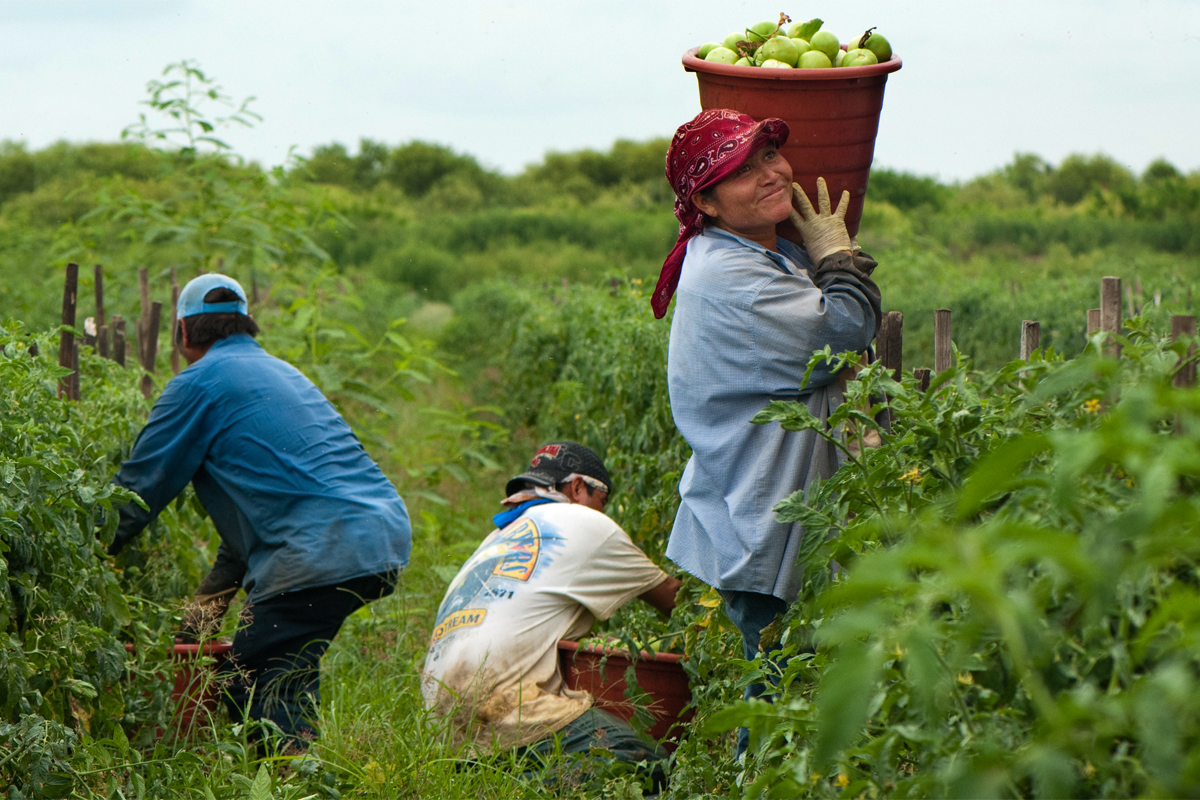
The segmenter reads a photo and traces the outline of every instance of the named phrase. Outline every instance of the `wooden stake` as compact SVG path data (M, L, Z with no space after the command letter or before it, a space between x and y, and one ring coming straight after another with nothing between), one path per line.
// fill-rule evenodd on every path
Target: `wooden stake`
M876 338L876 346L878 359L891 373L894 380L899 381L902 367L902 338L903 314L898 311L890 311L883 315L879 332Z
M162 307L161 302L152 302L150 306L150 312L145 331L146 342L142 351L145 373L142 378L141 389L144 396L149 399L153 392L153 382L151 375L155 370L155 363L158 352L158 339L161 325Z
M935 314L934 373L938 374L950 368L953 363L953 357L951 333L951 311L947 309L936 309Z
M1087 335L1089 339L1094 333L1100 330L1100 308L1090 309L1087 312Z
M1173 379L1173 386L1180 388L1187 388L1195 385L1197 372L1195 359L1196 351L1196 344L1192 343L1183 359L1183 365L1175 375ZM1175 341L1184 336L1189 337L1196 337L1196 317L1191 315L1171 315L1171 340Z
M111 357L111 350L110 339L111 333L108 325L101 325L98 331L98 355L106 359Z
M918 388L921 392L926 392L929 388L931 380L931 370L924 368L914 369L914 378L917 380Z
M113 315L113 343L112 358L123 368L126 364L126 323L121 315Z
M1105 354L1114 357L1119 357L1121 349L1119 344L1112 340L1119 334L1121 327L1121 278L1109 276L1102 278L1100 318L1100 330L1111 335L1104 349Z
M96 313L95 316L95 322L98 332L101 327L106 325L103 291L103 280L102 267L99 263L94 266L94 286Z
M1025 320L1022 323L1020 346L1020 356L1021 360L1029 361L1032 353L1040 347L1040 325L1037 321Z
M143 365L147 372L154 373L156 361L158 351L158 339L161 327L162 305L159 301L151 302L147 328L147 341L144 350L144 357Z
M67 265L62 306L61 325L75 327L78 278L78 264L72 262ZM75 355L75 338L73 333L63 331L60 335L60 352L59 365L76 371L73 375L77 376L77 361ZM74 394L75 380L69 375L59 380L58 396L71 400L78 399Z
M1172 382L1175 387L1185 389L1194 386L1196 382L1196 365L1195 361L1196 347L1194 341L1188 348L1174 377ZM1176 341L1182 336L1195 337L1196 331L1196 318L1191 315L1172 315L1171 320L1171 341ZM1184 431L1182 414L1177 411L1174 421L1174 432L1181 435Z

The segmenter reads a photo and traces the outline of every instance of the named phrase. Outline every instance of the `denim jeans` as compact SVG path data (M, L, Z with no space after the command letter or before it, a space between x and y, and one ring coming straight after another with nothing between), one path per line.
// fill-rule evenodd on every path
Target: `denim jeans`
M639 774L650 778L656 791L666 785L664 765L669 755L659 746L645 743L628 723L603 709L592 707L575 720L556 732L555 736L518 749L518 755L533 757L545 765L558 748L563 755L586 754L595 747L612 753L613 758L603 757L603 761L612 765L613 761L632 766L645 761L645 767L634 767ZM561 782L570 782L569 778L561 774L552 774L546 777L551 786ZM525 776L532 779L534 772L528 771Z
M786 611L788 603L771 595L743 591L723 590L717 589L724 601L726 614L742 634L744 655L747 660L753 660L759 652L762 630L773 622L778 615ZM743 727L738 731L737 754L739 758L749 749L749 730ZM762 696L767 687L764 683L748 685L744 693L744 699ZM770 700L769 695L763 699Z

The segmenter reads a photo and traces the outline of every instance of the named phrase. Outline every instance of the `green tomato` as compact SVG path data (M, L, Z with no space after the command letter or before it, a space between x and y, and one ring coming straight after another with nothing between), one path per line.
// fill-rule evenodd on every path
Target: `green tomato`
M696 58L705 59L709 52L714 49L721 46L721 44L716 42L709 42L700 46L696 54Z
M846 51L839 49L833 60L833 66L838 67L843 66L843 61L846 54Z
M751 67L756 66L752 60L745 57L743 57L736 61L734 65L739 66L749 66Z
M785 69L793 69L792 65L775 59L766 59L761 66L764 68Z
M792 38L791 41L798 47L800 56L809 51L811 47L808 41L800 38Z
M888 40L881 35L876 33L871 33L859 47L872 51L880 64L890 59L892 55L892 49Z
M829 31L825 30L820 30L814 34L810 40L811 49L823 52L830 59L831 63L840 47L840 43L838 37Z
M777 23L769 21L753 24L747 31L746 39L753 42L763 42L778 29Z
M770 38L760 49L765 59L776 60L784 63L790 67L794 67L798 61L801 52L792 39L780 36Z
M862 48L852 50L846 53L844 58L839 65L844 67L867 66L877 64L878 60L874 53L868 49Z
M728 48L721 46L712 49L706 56L704 60L707 62L729 64L731 65L738 61L738 57L736 53Z
M801 55L798 65L801 68L832 68L832 62L824 52L814 49Z
M732 51L736 52L737 48L736 46L738 42L746 40L746 35L744 31L738 31L727 35L721 43L723 46Z

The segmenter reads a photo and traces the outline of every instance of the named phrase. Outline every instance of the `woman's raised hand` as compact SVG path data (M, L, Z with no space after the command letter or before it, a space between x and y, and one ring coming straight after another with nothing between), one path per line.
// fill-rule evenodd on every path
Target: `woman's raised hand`
M812 205L806 194L797 183L792 183L793 199L793 208L789 219L799 232L814 267L830 254L840 251L852 251L853 246L845 222L845 216L848 210L850 194L844 189L836 210L832 210L827 186L823 177L817 177L819 213Z

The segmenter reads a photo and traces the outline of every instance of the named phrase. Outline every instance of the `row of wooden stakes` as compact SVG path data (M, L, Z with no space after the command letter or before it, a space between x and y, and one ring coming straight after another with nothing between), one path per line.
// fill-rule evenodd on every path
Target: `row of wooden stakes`
M79 345L94 347L97 354L125 366L130 355L134 355L144 371L140 389L147 399L153 394L153 380L159 349L159 337L162 320L162 303L151 299L147 268L138 269L141 315L135 322L134 341L129 341L125 319L120 315L113 314L110 325L105 310L102 265L94 265L95 316L87 318L81 342L70 329L76 329L79 268L77 263L68 263L62 305L62 324L64 328L60 336L59 365L73 370L59 381L59 396L72 400L80 400ZM180 352L174 337L176 322L175 311L180 290L174 269L172 269L172 298L170 307L171 369L176 375L180 370Z
M1099 308L1088 310L1086 331L1089 338L1100 330L1110 333L1113 339L1120 332L1122 321L1122 280L1117 277L1104 277L1101 282L1101 303ZM951 328L951 311L947 309L936 309L934 323L934 366L932 371L926 368L915 368L913 373L921 390L927 391L932 377L950 368L954 364ZM901 312L894 311L884 314L876 341L876 359L892 371L893 376L898 382L902 369L902 339L903 317ZM1019 359L1027 361L1040 346L1040 323L1032 320L1023 320L1021 330ZM1173 380L1174 385L1183 388L1196 385L1196 345L1192 344ZM1173 341L1183 336L1194 337L1196 333L1196 318L1192 315L1171 315L1171 337ZM1121 346L1114 340L1106 342L1104 353L1119 358ZM1132 297L1130 299L1131 317L1135 312Z
M104 304L102 267L98 263L94 266L95 316L85 328L84 345L94 347L100 356L113 359L123 366L133 348L127 339L126 322L120 315L113 315L111 326L107 323ZM140 389L147 398L151 397L162 314L162 303L150 300L148 272L144 267L138 271L142 315L136 322L137 362L145 369ZM1101 307L1087 310L1087 333L1089 337L1098 331L1119 334L1122 321L1122 280L1117 277L1104 277L1101 283ZM950 309L937 309L934 315L934 369L916 368L913 373L922 392L927 390L933 376L953 366ZM876 340L876 358L893 372L894 379L899 380L902 368L902 343L903 313L896 311L885 313ZM63 330L60 342L60 365L72 369L72 373L60 380L59 395L74 400L80 399L78 356L78 343L73 332ZM77 307L78 265L70 262L67 267L62 310L62 326L75 328ZM1022 322L1019 358L1026 361L1040 345L1040 324L1026 319ZM175 340L176 310L180 288L173 268L170 328L172 373L180 371L180 350ZM1175 386L1194 386L1197 380L1194 343L1174 379ZM1171 338L1196 335L1196 317L1191 315L1172 315ZM1105 345L1106 354L1119 358L1120 344L1112 340Z

